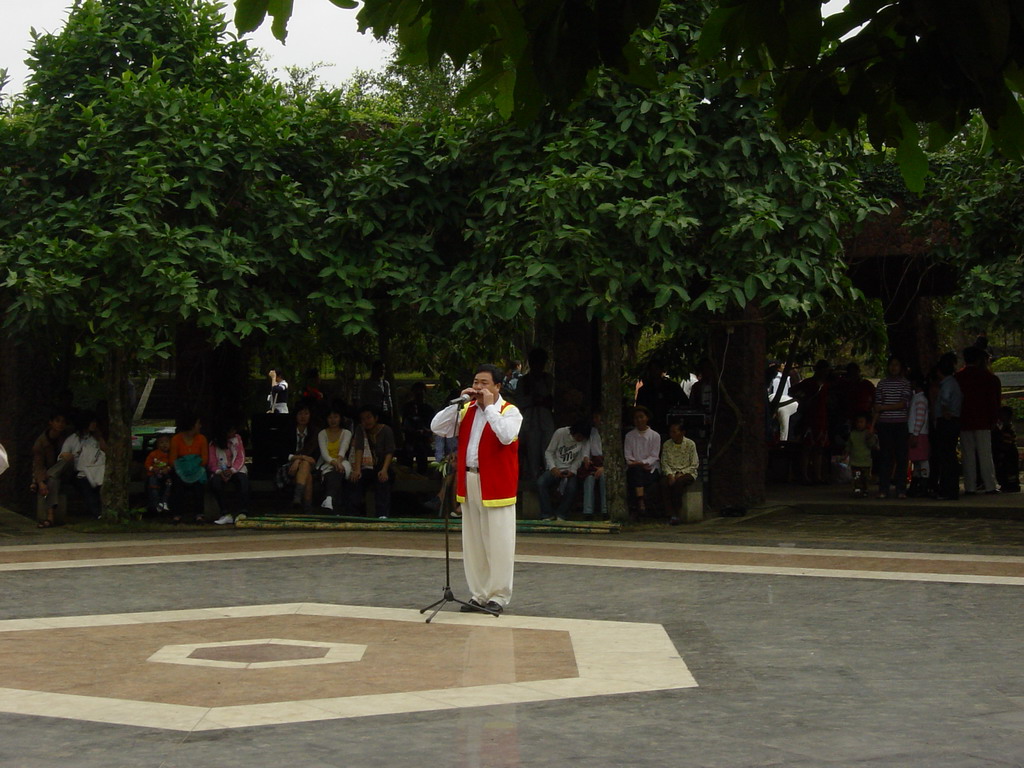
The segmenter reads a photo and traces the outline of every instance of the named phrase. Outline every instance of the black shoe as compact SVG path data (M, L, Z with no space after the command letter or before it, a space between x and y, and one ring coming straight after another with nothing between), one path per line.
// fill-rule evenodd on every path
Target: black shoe
M460 606L460 612L470 613L471 612L483 612L482 610L483 606L476 600L471 598L468 602L468 604L464 604Z
M501 614L503 611L503 606L494 601L490 601L486 604L485 608L489 611L496 614Z
M423 507L433 512L439 513L441 509L441 499L437 497L434 497L429 500L423 503Z

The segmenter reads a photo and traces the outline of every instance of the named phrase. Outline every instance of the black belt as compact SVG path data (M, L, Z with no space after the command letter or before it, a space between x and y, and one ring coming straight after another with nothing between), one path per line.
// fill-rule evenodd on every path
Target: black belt
M479 467L470 467L466 466L466 471L472 473L479 474Z

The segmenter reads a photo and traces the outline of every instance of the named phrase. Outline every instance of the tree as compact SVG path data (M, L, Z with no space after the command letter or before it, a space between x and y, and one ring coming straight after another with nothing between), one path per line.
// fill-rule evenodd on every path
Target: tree
M320 249L331 246L309 226L320 210L283 168L282 159L295 151L293 116L281 106L281 90L264 82L246 45L229 38L217 6L204 0L85 0L74 7L62 32L38 37L32 51L33 73L23 98L15 103L0 127L0 145L10 162L0 172L0 183L6 203L0 217L7 327L27 331L39 323L61 328L74 342L76 354L103 371L111 420L104 502L110 515L126 511L130 441L125 385L130 369L169 352L177 324L192 323L214 343L231 343L299 320L289 296L302 297L304 267Z
M701 334L711 318L743 324L763 311L789 317L808 316L825 307L830 298L850 299L855 295L845 275L840 238L841 226L882 207L860 191L837 145L834 157L797 142L785 143L772 130L765 98L744 93L736 80L719 80L712 72L676 65L678 52L690 44L698 21L679 7L667 7L656 29L645 34L644 51L652 67L659 70L659 89L642 89L612 77L599 80L592 96L573 110L520 127L482 123L461 154L462 173L474 180L465 224L473 258L456 261L428 292L427 311L443 312L454 303L463 313L454 326L469 331L480 316L568 319L577 309L619 334L658 320L670 332ZM735 418L752 430L759 424L751 414L737 413ZM617 428L616 394L606 423ZM609 434L605 446L621 446L617 435ZM760 360L751 376L764 378ZM609 395L621 384L608 381Z
M919 227L926 227L937 221L945 223L950 231L938 251L938 256L954 267L961 276L949 309L956 323L977 326L997 325L1008 328L1024 327L1024 311L1019 300L1024 287L1024 163L995 155L988 145L986 132L980 121L975 121L966 132L948 145L933 160L936 185L920 201L912 223Z
M849 0L843 11L823 21L821 0L721 0L703 25L699 46L704 62L724 60L738 73L772 84L778 118L784 134L799 131L821 138L843 132L855 136L865 125L876 146L896 146L903 175L911 187L920 190L927 168L916 123L926 125L930 149L938 149L963 127L974 109L982 112L997 146L1010 157L1020 157L1024 148L1024 121L1017 97L1024 89L1024 13L1018 0L899 2L887 0ZM480 70L467 86L467 93L489 88L504 114L532 120L548 103L562 109L587 93L595 71L608 66L633 82L654 86L653 72L645 66L634 33L653 25L660 6L658 0L528 0L513 3L485 0L366 0L357 17L360 28L381 37L395 30L411 61L436 65L445 54L459 67L474 53L479 54ZM236 24L244 33L260 25L268 13L274 18L274 35L284 40L293 3L262 0L236 0ZM331 0L341 8L357 7L352 0ZM691 48L678 51L680 61L690 58Z

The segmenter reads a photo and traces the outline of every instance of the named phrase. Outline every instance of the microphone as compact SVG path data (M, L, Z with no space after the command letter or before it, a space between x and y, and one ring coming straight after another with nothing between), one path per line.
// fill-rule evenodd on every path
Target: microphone
M474 399L470 394L464 393L458 397L450 400L449 404L463 404L468 402Z

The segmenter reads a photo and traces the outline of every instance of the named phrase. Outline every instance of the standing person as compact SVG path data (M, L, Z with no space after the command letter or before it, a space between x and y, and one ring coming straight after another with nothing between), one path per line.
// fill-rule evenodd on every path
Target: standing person
M1008 406L1004 406L999 409L999 418L997 425L992 434L992 446L997 478L1001 492L1020 492L1019 469L1019 458L1016 434L1013 423L1013 410Z
M992 455L991 434L998 420L1001 403L1001 383L998 377L987 369L985 352L977 347L967 347L963 353L965 367L955 375L963 396L960 426L960 435L963 460L964 494L978 493L980 484L986 494L997 494L995 467Z
M287 401L288 382L284 379L279 369L271 367L268 371L268 377L270 385L270 392L268 395L268 413L289 413Z
M956 454L957 444L960 434L960 422L962 407L962 394L958 383L954 375L955 356L942 356L937 367L939 385L935 401L933 427L931 434L932 454L931 463L933 487L938 500L956 500L959 496L959 473Z
M925 497L928 492L930 474L929 403L924 378L916 375L912 383L913 395L910 402L908 420L908 457L912 465L912 479L908 495L915 497Z
M868 414L864 412L856 415L853 420L851 431L846 440L846 450L849 460L854 496L860 498L867 496L872 464L872 451L878 448L878 437L871 431L868 419Z
M510 603L513 585L516 521L515 507L519 473L518 458L518 438L524 419L518 408L500 397L502 370L496 366L484 364L477 367L471 387L462 390L461 394L470 398L468 405L452 404L437 413L431 423L431 429L438 436L459 438L456 477L457 500L462 504L462 539L466 579L472 597L462 611L485 609L499 614Z
M394 405L390 383L386 376L386 367L383 361L377 360L372 363L370 376L360 384L358 403L362 406L371 406L378 415L378 421L389 426L393 425Z
M773 362L771 366L772 372L768 388L769 407L776 407L776 397L778 401L774 416L777 421L779 429L779 442L787 442L789 438L789 428L791 418L799 408L799 404L790 394L790 377L783 371L784 363ZM781 395L777 392L781 386Z
M846 415L851 424L859 414L871 412L874 400L875 385L863 376L860 366L855 362L850 362L846 367L845 377L847 384L845 391L846 401L844 405L846 409Z
M420 381L413 384L411 391L411 400L402 407L402 429L405 440L405 451L420 474L426 474L428 467L428 456L433 446L433 436L429 425L436 411L430 404L425 401L426 387L424 382Z
M895 483L898 498L906 498L907 467L908 461L908 431L907 424L912 391L910 383L903 374L903 364L897 356L891 356L888 363L888 376L880 381L875 392L874 415L874 428L879 440L879 487L878 498L887 498L891 484Z
M638 406L633 409L634 429L627 433L624 439L624 456L627 466L626 476L629 501L633 503L637 514L642 515L646 513L645 489L659 480L659 464L661 444L660 435L649 427L650 413L646 407Z
M651 427L663 435L668 425L668 414L674 408L680 405L687 406L688 402L680 385L668 378L661 365L656 361L651 360L648 365L635 399L635 405L646 408L650 414Z
M585 444L589 437L590 425L584 422L556 429L545 452L546 470L536 479L541 510L541 520L566 519L579 485L578 474L583 461ZM552 486L558 486L562 497L557 510L552 509L550 491Z
M317 404L324 400L324 395L321 389L322 383L319 369L314 367L307 370L305 374L305 386L301 395L301 399L312 404Z
M800 479L803 484L823 484L827 482L828 470L830 463L830 447L828 407L832 377L831 364L826 360L820 360L815 363L813 375L790 388L791 395L799 402L798 421L801 430Z
M210 478L210 489L216 499L219 509L219 516L214 522L218 525L229 525L246 518L249 499L250 487L248 472L245 463L245 453L242 439L237 430L237 423L228 420L216 427L209 445L207 468ZM224 492L227 486L232 483L237 486L239 495L239 511L234 517L228 512Z
M352 439L352 432L343 427L342 405L334 403L327 414L326 427L318 433L318 443L320 456L318 465L325 489L325 497L321 507L340 513L346 511L345 482L351 475L351 465L347 458Z
M519 380L522 376L522 364L520 360L509 360L506 366L506 370L502 390L505 395L510 395L515 392L519 384Z
M56 524L56 513L58 508L62 482L67 473L68 464L59 457L61 447L66 437L67 421L63 412L56 410L49 415L46 429L35 441L32 448L33 464L33 476L32 489L37 495L37 519L39 528L47 528Z
M516 402L522 410L522 441L525 454L523 470L524 476L532 480L544 467L544 453L554 431L553 407L554 399L554 383L552 375L545 370L548 360L548 353L543 348L535 348L528 353L529 372L520 378L516 393Z
M394 434L389 425L380 422L381 415L375 406L365 405L359 411L359 424L356 428L353 440L353 452L351 481L360 491L357 501L357 512L362 514L364 510L363 497L366 491L372 487L374 492L376 514L379 519L387 519L390 513L391 492L394 481L394 471L392 465L396 448Z

